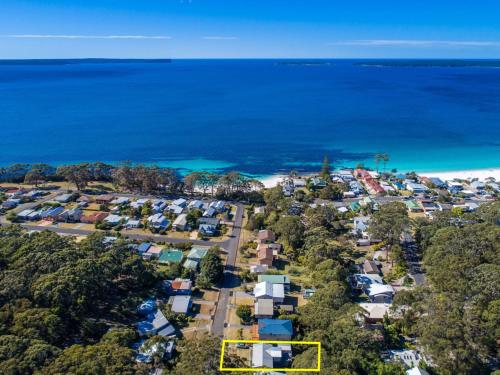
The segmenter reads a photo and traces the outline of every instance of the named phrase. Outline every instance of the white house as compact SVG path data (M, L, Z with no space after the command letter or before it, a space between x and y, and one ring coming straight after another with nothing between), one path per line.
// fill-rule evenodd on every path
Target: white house
M168 219L160 213L158 213L148 217L147 222L153 227L157 229L164 229L168 227L169 223Z
M277 345L269 344L262 344L258 343L252 345L252 367L257 368L271 368L278 367L276 368L286 367L286 363L290 361L292 352L290 344L281 344Z
M391 285L374 283L368 287L368 295L371 302L376 303L391 303L395 292Z
M174 221L172 225L173 229L177 231L183 231L187 229L187 214L180 214Z
M282 303L284 300L284 284L273 284L269 282L265 281L256 284L254 290L254 295L257 300L262 299L272 299L276 303Z

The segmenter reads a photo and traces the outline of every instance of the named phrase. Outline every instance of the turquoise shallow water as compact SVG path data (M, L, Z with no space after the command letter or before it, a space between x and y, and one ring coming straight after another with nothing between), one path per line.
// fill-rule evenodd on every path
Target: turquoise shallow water
M359 60L334 60L312 65L297 61L290 65L277 60L181 60L172 62L96 61L62 61L0 62L0 165L18 162L46 162L56 164L86 160L146 162L178 168L184 173L189 170L237 170L256 175L282 173L294 169L306 172L316 170L327 153L335 166L354 166L360 162L373 166L373 153L386 152L391 156L387 168L421 171L443 171L500 167L500 70L495 62L486 67L479 64L444 63L437 61L402 64L398 61L382 61L370 66Z

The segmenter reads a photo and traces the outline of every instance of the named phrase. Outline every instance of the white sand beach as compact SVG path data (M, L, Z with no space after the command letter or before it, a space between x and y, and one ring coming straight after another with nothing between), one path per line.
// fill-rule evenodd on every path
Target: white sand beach
M259 178L259 181L263 183L266 188L270 188L274 187L280 182L281 182L284 177L286 177L286 175L273 175L262 178Z

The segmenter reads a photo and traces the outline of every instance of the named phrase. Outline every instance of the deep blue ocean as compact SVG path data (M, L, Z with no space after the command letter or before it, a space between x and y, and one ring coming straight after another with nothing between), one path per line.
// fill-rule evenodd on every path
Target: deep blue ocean
M238 170L257 175L266 175L292 170L309 171L318 169L324 155L328 155L335 166L374 165L373 153L386 152L390 157L387 169L426 171L442 171L500 167L500 65L493 61L486 64L436 61L346 60L190 60L158 61L70 61L66 60L36 61L0 61L0 166L16 162L44 162L58 164L81 161L117 162L127 160L188 169Z

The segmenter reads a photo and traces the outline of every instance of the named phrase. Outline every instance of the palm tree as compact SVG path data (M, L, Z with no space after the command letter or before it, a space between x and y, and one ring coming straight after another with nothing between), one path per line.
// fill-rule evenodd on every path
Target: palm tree
M388 154L387 153L383 153L382 156L382 160L384 164L383 170L384 170L385 173L386 167L387 161L388 163L390 159Z
M383 161L383 154L379 153L376 153L374 156L375 161L376 165L376 170L378 174L379 171L379 164L382 159Z

